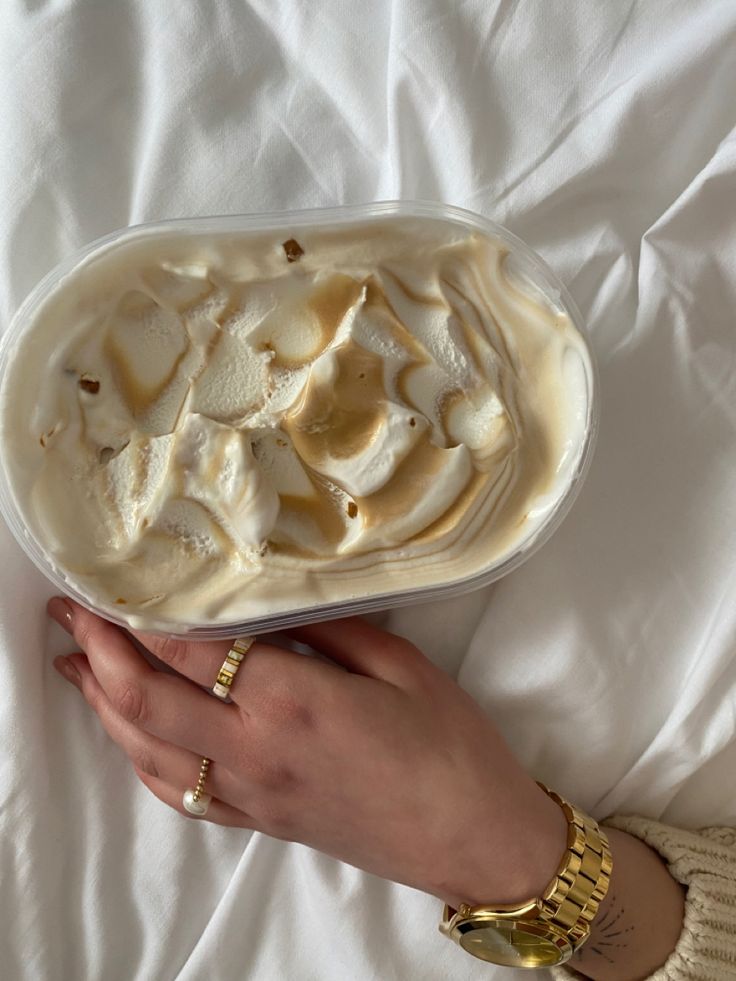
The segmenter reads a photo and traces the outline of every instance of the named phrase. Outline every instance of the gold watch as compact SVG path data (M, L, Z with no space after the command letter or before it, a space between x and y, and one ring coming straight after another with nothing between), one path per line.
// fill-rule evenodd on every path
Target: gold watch
M588 939L591 924L608 889L612 868L612 859L607 838L596 822L540 783L541 788L562 808L568 822L567 848L556 874L542 895L521 904L470 906L464 903L457 911L446 905L439 929L469 953L487 962L515 968L544 968L564 963Z

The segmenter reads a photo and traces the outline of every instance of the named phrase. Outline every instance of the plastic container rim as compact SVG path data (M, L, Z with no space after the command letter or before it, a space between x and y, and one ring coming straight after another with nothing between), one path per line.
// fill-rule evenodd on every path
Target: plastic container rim
M585 435L576 467L567 488L538 528L505 559L469 576L441 584L405 589L270 614L246 620L205 624L161 621L152 631L172 636L195 636L202 639L216 639L281 630L312 622L450 598L479 589L514 571L548 541L570 511L589 470L598 435L600 408L598 370L582 315L564 284L538 254L505 227L475 212L439 202L390 200L356 205L262 213L164 219L127 226L107 234L76 250L48 272L23 300L0 339L0 435L2 423L3 391L13 346L42 303L83 262L123 243L127 239L171 230L192 233L254 232L324 225L351 224L389 217L447 219L500 240L531 267L535 274L533 282L547 300L567 314L583 340L586 351L587 415ZM51 561L25 524L6 473L4 465L0 469L0 513L26 555L56 588L93 612L127 629L134 618L121 617L118 612L97 606L67 581L62 571Z

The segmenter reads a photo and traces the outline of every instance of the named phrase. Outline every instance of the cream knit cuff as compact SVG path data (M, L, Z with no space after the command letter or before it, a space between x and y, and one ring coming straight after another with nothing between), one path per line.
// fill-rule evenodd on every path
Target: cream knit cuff
M641 839L665 860L673 877L687 887L683 929L677 945L665 964L650 977L647 981L736 981L736 830L728 828L710 828L694 831L675 828L641 817L616 816L605 821L605 825L619 829ZM552 977L567 981L575 974L562 968L552 970Z

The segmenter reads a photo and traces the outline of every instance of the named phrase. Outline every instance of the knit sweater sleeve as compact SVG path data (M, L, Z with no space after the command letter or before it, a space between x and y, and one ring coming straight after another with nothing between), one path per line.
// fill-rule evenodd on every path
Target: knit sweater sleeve
M683 929L676 947L664 965L649 977L648 981L736 981L736 828L708 828L697 831L678 829L641 817L615 816L604 823L639 838L661 855L673 877L687 888ZM568 981L578 975L563 968L552 970L552 976L560 981Z

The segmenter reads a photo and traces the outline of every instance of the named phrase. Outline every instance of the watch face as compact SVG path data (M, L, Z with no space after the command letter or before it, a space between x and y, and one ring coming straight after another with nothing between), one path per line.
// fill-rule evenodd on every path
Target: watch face
M538 968L549 967L567 961L573 949L564 934L557 936L548 928L517 921L487 919L480 922L476 919L459 924L457 928L459 944L470 954L488 962L503 966L521 968Z

